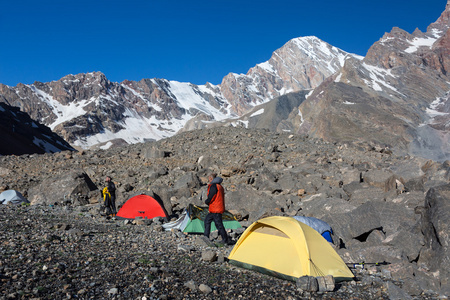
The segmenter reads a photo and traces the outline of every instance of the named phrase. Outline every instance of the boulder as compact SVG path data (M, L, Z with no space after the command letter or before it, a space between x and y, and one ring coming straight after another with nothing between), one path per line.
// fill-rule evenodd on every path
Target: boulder
M412 158L414 159L404 160L400 163L394 164L389 167L389 170L393 172L398 178L402 178L405 182L409 181L415 178L419 178L426 174L422 171L421 167L424 163L424 160L419 158Z
M379 202L384 201L385 197L385 192L381 189L377 187L372 186L360 185L361 188L353 191L351 196L349 200L352 204L357 205L359 205L368 202Z
M191 189L196 189L200 187L201 183L197 175L193 172L188 172L184 174L183 174L175 183L173 187L174 190L186 188Z
M348 213L352 211L358 207L343 199L339 198L328 198L323 194L316 194L302 198L300 204L302 213L308 216L313 216L319 218L326 216L334 215L338 215Z
M226 190L225 196L226 210L233 210L250 212L254 212L258 211L262 208L266 208L268 209L277 207L270 195L254 190L251 186L247 185L237 185L237 187L234 191L230 191Z
M361 177L361 173L359 170L355 169L344 169L340 172L342 172L341 176L341 180L344 185L349 184L353 182L360 182Z
M302 276L296 279L296 284L298 288L304 291L312 292L316 292L320 289L319 288L318 282L316 278L312 276Z
M419 177L417 178L413 178L409 180L405 183L405 190L410 192L413 191L419 191L424 192L425 190L424 181L425 181L424 177Z
M418 232L414 233L410 231L404 230L400 230L389 236L387 236L383 243L384 244L393 246L398 249L402 251L404 257L406 257L410 263L411 262L416 261L419 257L420 251L424 244L424 240L422 235Z
M89 204L89 196L92 196L91 191L97 190L97 187L85 172L79 169L75 169L61 175L56 174L43 180L40 184L32 188L28 192L28 198L32 205L37 204L42 204L46 205L53 204L56 202L69 202L76 205L82 205ZM100 197L100 190L98 194Z
M149 159L162 158L169 156L168 153L163 150L156 148L152 147L148 147L144 149L143 150L141 155L145 158Z
M149 195L155 199L163 203L164 207L166 210L169 216L173 214L172 205L170 199L172 196L167 188L167 187L160 185L153 185L155 186L151 186L150 191L148 194Z
M406 300L413 299L406 291L401 288L397 286L393 283L391 282L387 282L386 285L387 291L389 295L389 299L392 300Z
M350 242L353 238L363 242L366 240L370 233L374 230L383 228L380 222L380 215L378 211L370 201L349 212L338 214L328 214L329 218L327 221L333 229L335 236L341 238L345 243Z
M402 251L392 246L374 246L368 247L363 243L355 241L347 249L343 248L337 250L338 254L342 257L345 262L352 263L361 263L363 262L368 264L375 263L379 263L386 262L391 264L396 263L408 263L408 261L404 260Z
M405 204L401 202L397 203L391 202L375 202L371 204L372 209L378 213L379 219L379 223L386 235L389 236L398 232L402 230L407 231L414 232L420 235L420 231L418 229L420 218L420 216L415 213L414 208L408 208ZM412 229L417 226L416 230Z
M424 210L422 210L421 221L421 229L424 235L425 245L424 249L421 253L418 263L426 265L432 272L439 271L441 283L441 294L450 294L450 284L449 279L450 271L450 224L448 221L450 218L450 184L446 184L438 187L431 188L427 193L425 200Z
M371 169L366 172L362 173L363 181L368 184L372 186L377 187L386 191L390 189L386 186L389 181L389 180L393 175L392 171L388 170Z

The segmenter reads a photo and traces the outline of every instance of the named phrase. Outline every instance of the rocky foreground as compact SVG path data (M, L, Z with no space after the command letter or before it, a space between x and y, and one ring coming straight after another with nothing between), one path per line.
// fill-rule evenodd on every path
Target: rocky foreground
M293 282L285 281L230 265L225 259L233 246L225 247L206 242L197 235L185 235L179 232L163 232L157 221L148 223L111 220L86 213L85 209L69 207L44 207L40 206L20 207L6 205L0 208L0 246L0 299L207 299L399 299L409 298L400 288L402 283L394 280L381 267L371 267L355 270L356 281L337 284L333 292L313 293L301 289ZM425 293L415 299L436 299L437 294Z
M395 152L383 145L355 141L347 144L330 143L308 137L237 128L217 128L181 133L169 139L123 147L75 152L66 151L54 154L11 156L0 157L0 190L16 189L31 201L30 207L1 206L1 296L13 298L141 298L225 298L268 299L313 297L335 299L368 299L373 298L408 299L447 299L450 292L449 274L450 264L449 234L450 202L450 160L441 163ZM364 269L357 277L357 281L338 285L333 292L311 294L292 282L287 282L231 266L225 261L231 247L217 247L194 236L187 236L177 232L163 232L158 221L133 225L116 220L107 220L99 214L100 193L106 174L112 177L117 186L118 206L134 195L144 193L160 197L173 220L191 203L201 205L201 196L205 191L207 174L214 171L223 177L227 209L234 213L244 228L261 218L273 215L291 216L300 215L316 217L330 224L334 232L334 247L346 263L368 263L385 262L389 264ZM241 232L231 232L232 237L237 240Z

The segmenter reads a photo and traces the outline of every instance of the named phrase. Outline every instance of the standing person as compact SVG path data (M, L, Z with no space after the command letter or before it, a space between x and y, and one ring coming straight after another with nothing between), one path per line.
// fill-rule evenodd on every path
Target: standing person
M205 230L204 235L209 239L212 221L214 221L215 225L219 232L222 238L222 242L226 244L232 244L231 240L228 236L224 227L222 219L222 215L225 210L225 197L224 189L221 184L224 180L220 177L215 177L218 175L213 173L208 176L209 185L208 183L207 200L206 198L205 202L209 207L209 212L204 221Z
M106 209L106 215L109 216L115 216L116 214L116 208L115 203L116 197L115 193L116 189L115 185L112 181L111 177L107 176L105 180L107 184L107 185L103 190L104 202Z

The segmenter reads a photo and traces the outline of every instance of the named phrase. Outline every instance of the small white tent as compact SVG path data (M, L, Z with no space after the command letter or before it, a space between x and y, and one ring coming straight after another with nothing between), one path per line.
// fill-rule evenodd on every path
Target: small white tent
M6 204L10 203L18 205L22 203L31 203L26 199L25 199L21 193L15 190L6 190L0 194L0 203L2 204Z

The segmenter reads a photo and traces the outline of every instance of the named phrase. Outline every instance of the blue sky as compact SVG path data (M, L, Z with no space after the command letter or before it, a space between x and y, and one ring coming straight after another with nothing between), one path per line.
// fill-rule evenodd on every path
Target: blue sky
M444 12L447 0L409 0L345 1L261 0L257 1L235 0L184 1L166 0L79 0L75 1L57 0L24 1L20 0L0 0L0 83L14 86L19 83L30 84L35 81L46 82L57 80L66 75L98 71L104 72L109 80L117 82L147 78L157 78L202 84L208 82L219 84L224 76L231 72L244 73L257 64L268 60L273 52L293 38L313 35L343 50L361 55L365 55L370 46L394 27L399 27L411 33L417 28L423 31Z

